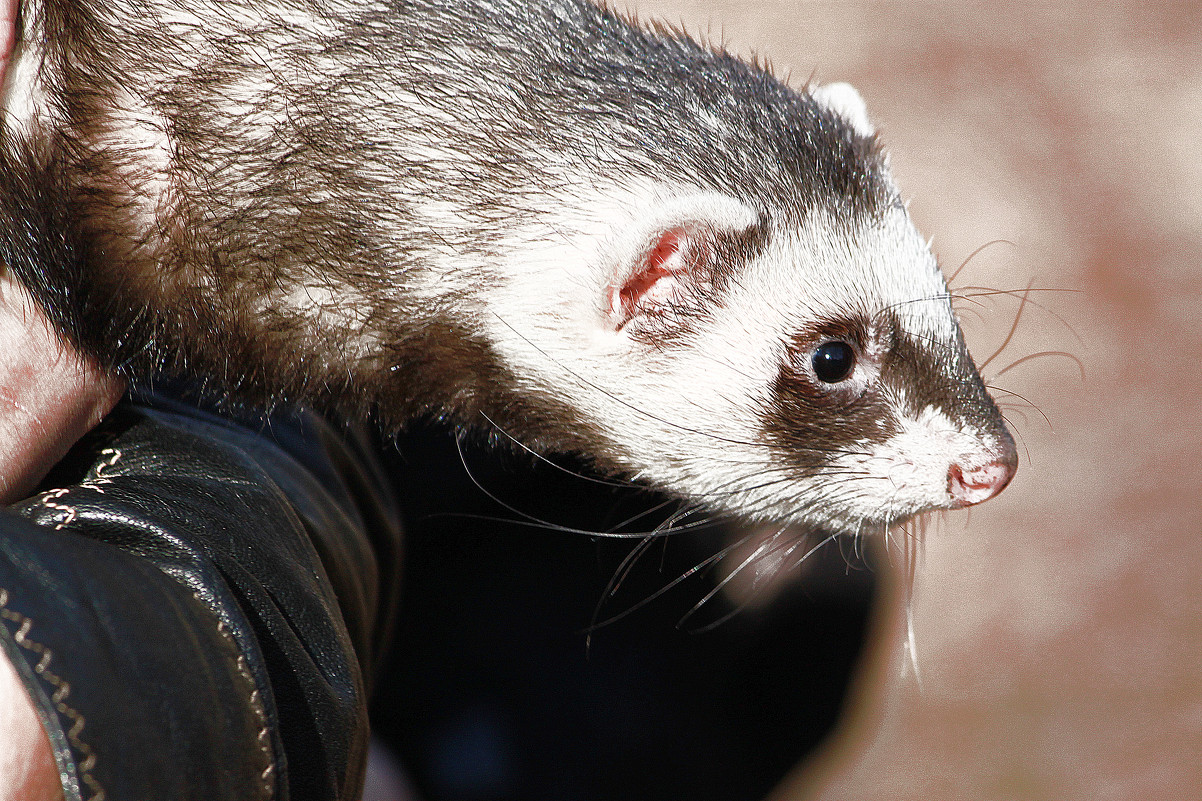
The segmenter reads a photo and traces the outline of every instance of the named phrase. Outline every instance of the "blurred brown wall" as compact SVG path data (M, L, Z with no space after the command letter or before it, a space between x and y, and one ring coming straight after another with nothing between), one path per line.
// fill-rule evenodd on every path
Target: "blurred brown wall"
M762 2L638 2L640 12L683 21L688 30L724 40L735 52L764 54L791 82L849 80L860 89L891 152L896 176L948 273L963 266L954 288L1033 289L1014 338L984 371L1020 438L1024 456L1019 476L1002 497L969 513L949 515L929 530L913 609L920 683L903 658L896 606L885 610L875 666L866 671L856 709L824 761L801 771L780 797L846 799L1175 799L1202 796L1202 255L1202 4L1036 4L928 2ZM959 304L972 350L980 362L1000 346L1019 308L1014 295L993 295ZM1080 361L1050 355L1008 366L1043 351L1066 351Z

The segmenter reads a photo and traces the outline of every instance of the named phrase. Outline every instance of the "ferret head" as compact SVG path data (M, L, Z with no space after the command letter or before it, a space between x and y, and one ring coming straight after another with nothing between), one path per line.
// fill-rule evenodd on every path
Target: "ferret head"
M527 257L523 269L498 292L493 336L502 355L536 392L553 393L607 440L602 459L650 483L745 518L798 523L851 533L878 529L926 511L971 506L998 494L1014 475L1017 461L1013 440L973 365L954 315L947 285L926 244L914 228L876 150L859 97L848 87L838 86L813 93L818 123L858 162L817 166L816 174L836 177L814 189L801 207L751 192L744 195L679 183L624 184L591 197L589 216L570 223L578 233Z

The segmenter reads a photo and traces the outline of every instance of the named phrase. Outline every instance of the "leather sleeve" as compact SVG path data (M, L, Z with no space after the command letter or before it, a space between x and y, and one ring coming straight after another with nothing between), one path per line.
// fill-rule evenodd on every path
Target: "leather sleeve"
M156 409L123 405L57 468L46 490L0 516L0 642L30 689L55 749L67 799L204 799L357 799L367 748L366 683L386 637L399 549L399 520L365 443L339 434L313 415L259 422L256 430L169 403Z

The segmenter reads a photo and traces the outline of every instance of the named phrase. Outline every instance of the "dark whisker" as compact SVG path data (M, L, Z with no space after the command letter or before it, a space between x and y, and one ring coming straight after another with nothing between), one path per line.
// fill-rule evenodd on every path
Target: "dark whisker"
M1086 372L1082 361L1076 356L1070 353L1063 351L1041 351L1017 359L996 373L994 377L999 377L1014 368L1026 362L1039 358L1053 356L1059 356L1073 361L1079 369L1082 382L1086 381Z
M991 362L1007 348L1016 332L1024 310L1029 300L1028 294L1024 293L1021 297L1020 304L1010 328L1006 336L1000 346L986 359L978 365L978 371L984 371Z
M970 300L975 298L997 296L1006 296L1018 298L1027 298L1026 303L1039 310L1056 320L1074 336L1080 344L1084 344L1084 339L1065 318L1045 305L1030 299L1030 293L1079 293L1078 289L1046 287L1041 288L1031 286L1023 290L1003 290L977 286L961 287L953 293L955 298Z
M1031 458L1029 449L1022 434L1020 429L1013 425L1010 419L1003 413L1002 416L1018 441L1022 445L1028 464L1031 464ZM1042 414L1038 407L1032 406L1038 411ZM1048 422L1049 428L1051 425L1050 420ZM1045 414L1044 419L1047 419Z
M1050 431L1054 431L1054 428L1050 420L1040 407L1022 395L1016 392L991 385L986 385L991 392L1001 392L1018 399L1025 403L1030 408L1037 412L1045 421L1048 426Z
M948 284L952 283L972 260L981 253L992 246L1000 244L1007 244L1013 247L1017 247L1014 242L1004 239L994 239L983 244L970 253L952 273L947 278Z

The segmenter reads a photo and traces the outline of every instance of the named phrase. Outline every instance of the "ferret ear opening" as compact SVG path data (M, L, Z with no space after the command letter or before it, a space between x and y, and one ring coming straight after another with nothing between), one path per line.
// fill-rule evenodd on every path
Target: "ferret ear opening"
M624 249L627 254L608 288L606 303L607 316L614 330L621 330L631 322L641 317L657 315L675 306L679 308L686 298L695 298L713 285L716 272L723 268L723 258L728 258L730 249L721 247L723 242L736 239L748 230L759 225L760 216L743 203L727 196L701 195L663 204L658 225L643 230Z
M609 315L619 330L636 317L666 306L685 289L686 282L690 280L690 273L705 259L703 235L683 227L674 227L657 234L647 249L637 257L632 269L621 283L610 288Z

